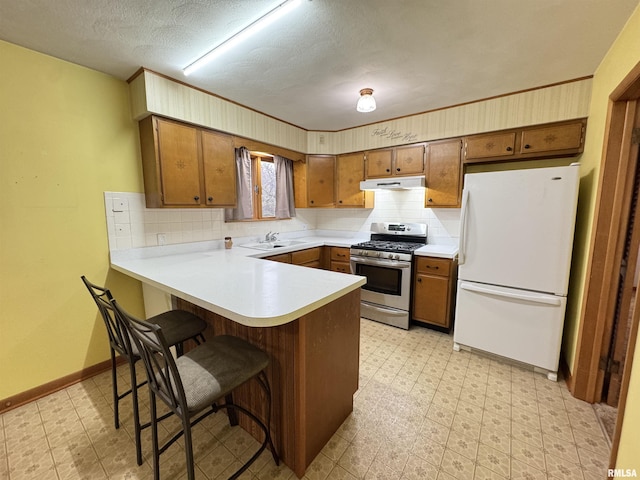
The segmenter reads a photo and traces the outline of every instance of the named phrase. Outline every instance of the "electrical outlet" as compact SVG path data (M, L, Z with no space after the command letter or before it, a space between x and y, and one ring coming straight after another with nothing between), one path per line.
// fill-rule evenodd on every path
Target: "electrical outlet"
M112 210L114 213L128 211L128 201L127 199L119 198L113 198L112 201Z
M162 233L158 233L157 236L157 242L159 246L165 245L166 243L166 234Z

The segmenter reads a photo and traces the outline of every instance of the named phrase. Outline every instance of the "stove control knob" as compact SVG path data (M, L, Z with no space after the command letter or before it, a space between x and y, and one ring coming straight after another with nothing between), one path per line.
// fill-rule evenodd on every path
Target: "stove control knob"
M398 254L396 254L395 257L396 260L399 260L400 259L400 255Z
M366 251L362 251L360 252L362 256L368 256L368 252Z
M381 257L381 252L375 252L375 256L377 257Z

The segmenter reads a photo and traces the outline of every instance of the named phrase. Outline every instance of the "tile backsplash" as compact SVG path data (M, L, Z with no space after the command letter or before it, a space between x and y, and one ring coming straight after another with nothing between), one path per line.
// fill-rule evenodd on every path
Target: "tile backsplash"
M105 192L104 197L110 250L123 250L142 247L215 240L222 240L225 236L240 237L261 237L269 231L284 233L308 230L368 232L372 222L395 221L422 223L428 224L429 243L456 244L459 238L460 209L424 209L424 190L407 190L403 191L376 191L375 209L296 209L296 217L292 219L260 222L242 222L224 223L224 209L146 209L144 194L125 192Z

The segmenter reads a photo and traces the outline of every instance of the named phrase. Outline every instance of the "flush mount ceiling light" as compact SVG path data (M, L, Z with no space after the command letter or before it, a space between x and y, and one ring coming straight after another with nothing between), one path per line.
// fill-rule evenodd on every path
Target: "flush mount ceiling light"
M302 3L302 0L286 0L277 5L261 17L249 24L233 35L217 45L204 55L183 69L184 75L187 76L237 45L243 41L291 11Z
M365 88L360 90L360 97L358 100L356 108L358 112L366 113L374 111L376 108L376 103L375 99L372 95L374 90L369 88Z

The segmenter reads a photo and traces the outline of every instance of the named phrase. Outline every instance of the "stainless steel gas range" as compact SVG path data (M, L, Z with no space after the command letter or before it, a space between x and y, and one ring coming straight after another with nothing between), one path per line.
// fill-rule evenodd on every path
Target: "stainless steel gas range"
M370 319L405 329L409 329L410 288L411 284L413 251L425 245L427 240L427 224L405 223L383 223L371 223L371 240L354 245L350 248L350 261L352 273L367 277L367 284L361 288L361 316Z

